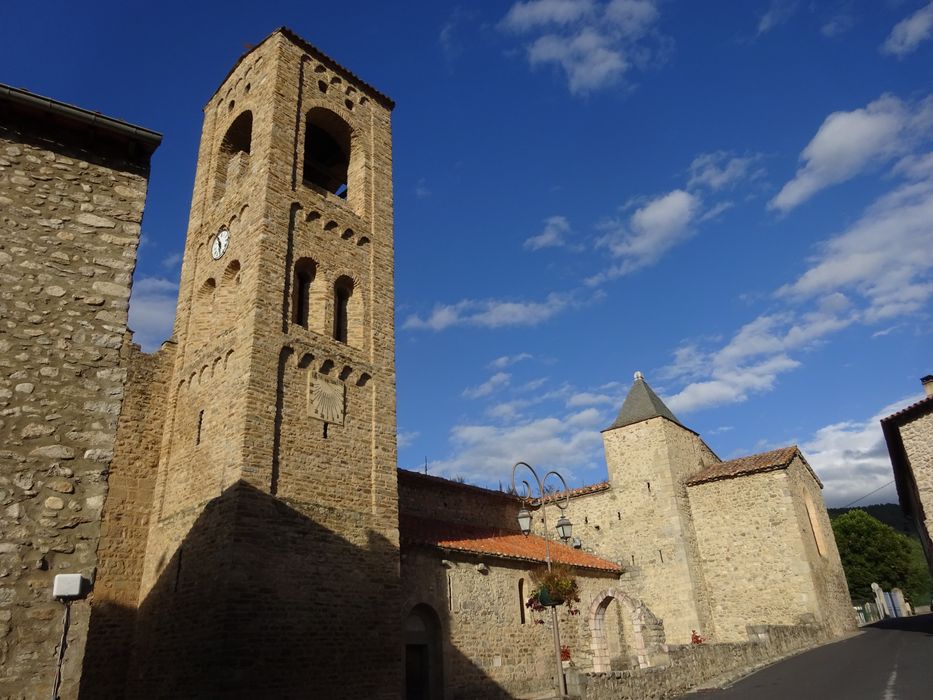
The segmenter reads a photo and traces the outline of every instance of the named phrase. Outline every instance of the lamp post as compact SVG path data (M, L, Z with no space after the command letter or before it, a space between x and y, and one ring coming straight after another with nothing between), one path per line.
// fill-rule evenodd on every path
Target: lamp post
M514 493L519 494L523 501L522 507L517 517L522 533L527 536L531 531L533 510L541 509L544 527L545 557L548 570L551 571L550 541L545 504L545 484L552 475L558 479L563 486L563 498L559 493L553 498L561 513L556 525L560 538L565 542L571 539L572 525L563 513L569 503L569 491L565 480L559 473L553 470L547 472L542 479L530 465L520 461L513 466L511 487ZM556 606L551 606L551 615L556 665L557 695L562 698L566 696L566 685L563 673L559 630ZM533 493L531 485L527 480L521 480L524 493L520 493L516 485L516 474L520 467L527 469L531 474L537 487L537 497Z

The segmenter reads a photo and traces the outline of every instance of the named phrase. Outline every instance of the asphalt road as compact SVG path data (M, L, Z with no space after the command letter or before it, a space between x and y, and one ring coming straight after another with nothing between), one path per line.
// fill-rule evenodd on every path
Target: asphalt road
M933 700L933 613L921 616L890 620L864 628L857 636L804 653L766 668L724 689L699 691L682 697L697 700L710 700L746 698L760 700Z

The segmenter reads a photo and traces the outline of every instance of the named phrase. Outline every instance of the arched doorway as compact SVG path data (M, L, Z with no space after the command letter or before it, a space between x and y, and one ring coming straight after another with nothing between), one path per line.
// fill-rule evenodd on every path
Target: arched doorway
M419 604L412 609L406 618L404 625L405 647L405 676L406 700L442 700L443 694L442 643L440 622L436 612L429 605Z
M610 588L597 594L590 608L588 617L593 663L593 672L601 673L631 668L647 668L667 657L662 624L642 603L618 589Z

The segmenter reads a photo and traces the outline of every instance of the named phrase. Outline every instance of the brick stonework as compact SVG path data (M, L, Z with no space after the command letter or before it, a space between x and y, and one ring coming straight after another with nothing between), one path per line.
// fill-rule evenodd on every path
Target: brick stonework
M110 134L48 110L37 111L5 102L0 107L4 117L0 130L0 425L0 697L37 699L52 694L64 607L51 596L53 577L59 573L79 573L93 581L98 561L101 510L104 504L127 371L120 360L148 177L148 155ZM73 602L61 697L76 696L88 626L89 606L86 601Z
M915 481L917 504L915 517L919 532L923 533L922 537L929 566L933 572L933 545L930 538L933 533L933 411L928 411L925 415L919 416L898 428L910 468Z
M241 58L206 106L173 335L154 355L142 354L125 328L149 160L86 155L6 128L0 132L0 183L2 303L0 430L4 443L0 476L0 696L22 698L49 695L62 610L49 596L51 577L57 571L80 571L97 582L89 600L74 603L62 698L81 698L292 697L395 699L408 683L426 683L448 700L522 696L550 687L554 659L549 616L524 609L543 543L496 551L496 529L515 532L518 497L396 469L391 100L288 31L279 29ZM689 486L691 478L721 460L643 384L614 427L603 432L609 480L598 488L577 490L567 512L584 549L610 565L578 566L579 614L559 608L562 637L579 672L593 672L589 698L633 689L656 698L703 676L724 658L737 667L847 632L855 626L819 483L793 447L794 461L771 471L723 477ZM493 533L460 549L448 538L400 540L399 514L481 538L477 526ZM694 629L720 646L685 650ZM329 164L349 150L345 173ZM405 674L427 658L430 674ZM769 649L751 648L769 634L777 641ZM551 528L559 515L554 503L545 506ZM229 231L226 249L216 236Z

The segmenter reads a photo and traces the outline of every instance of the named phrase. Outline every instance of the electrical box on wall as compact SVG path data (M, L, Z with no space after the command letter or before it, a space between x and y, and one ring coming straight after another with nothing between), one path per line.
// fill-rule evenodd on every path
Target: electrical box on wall
M84 589L84 583L85 579L79 574L59 574L55 576L53 586L53 598L76 598L82 596Z

